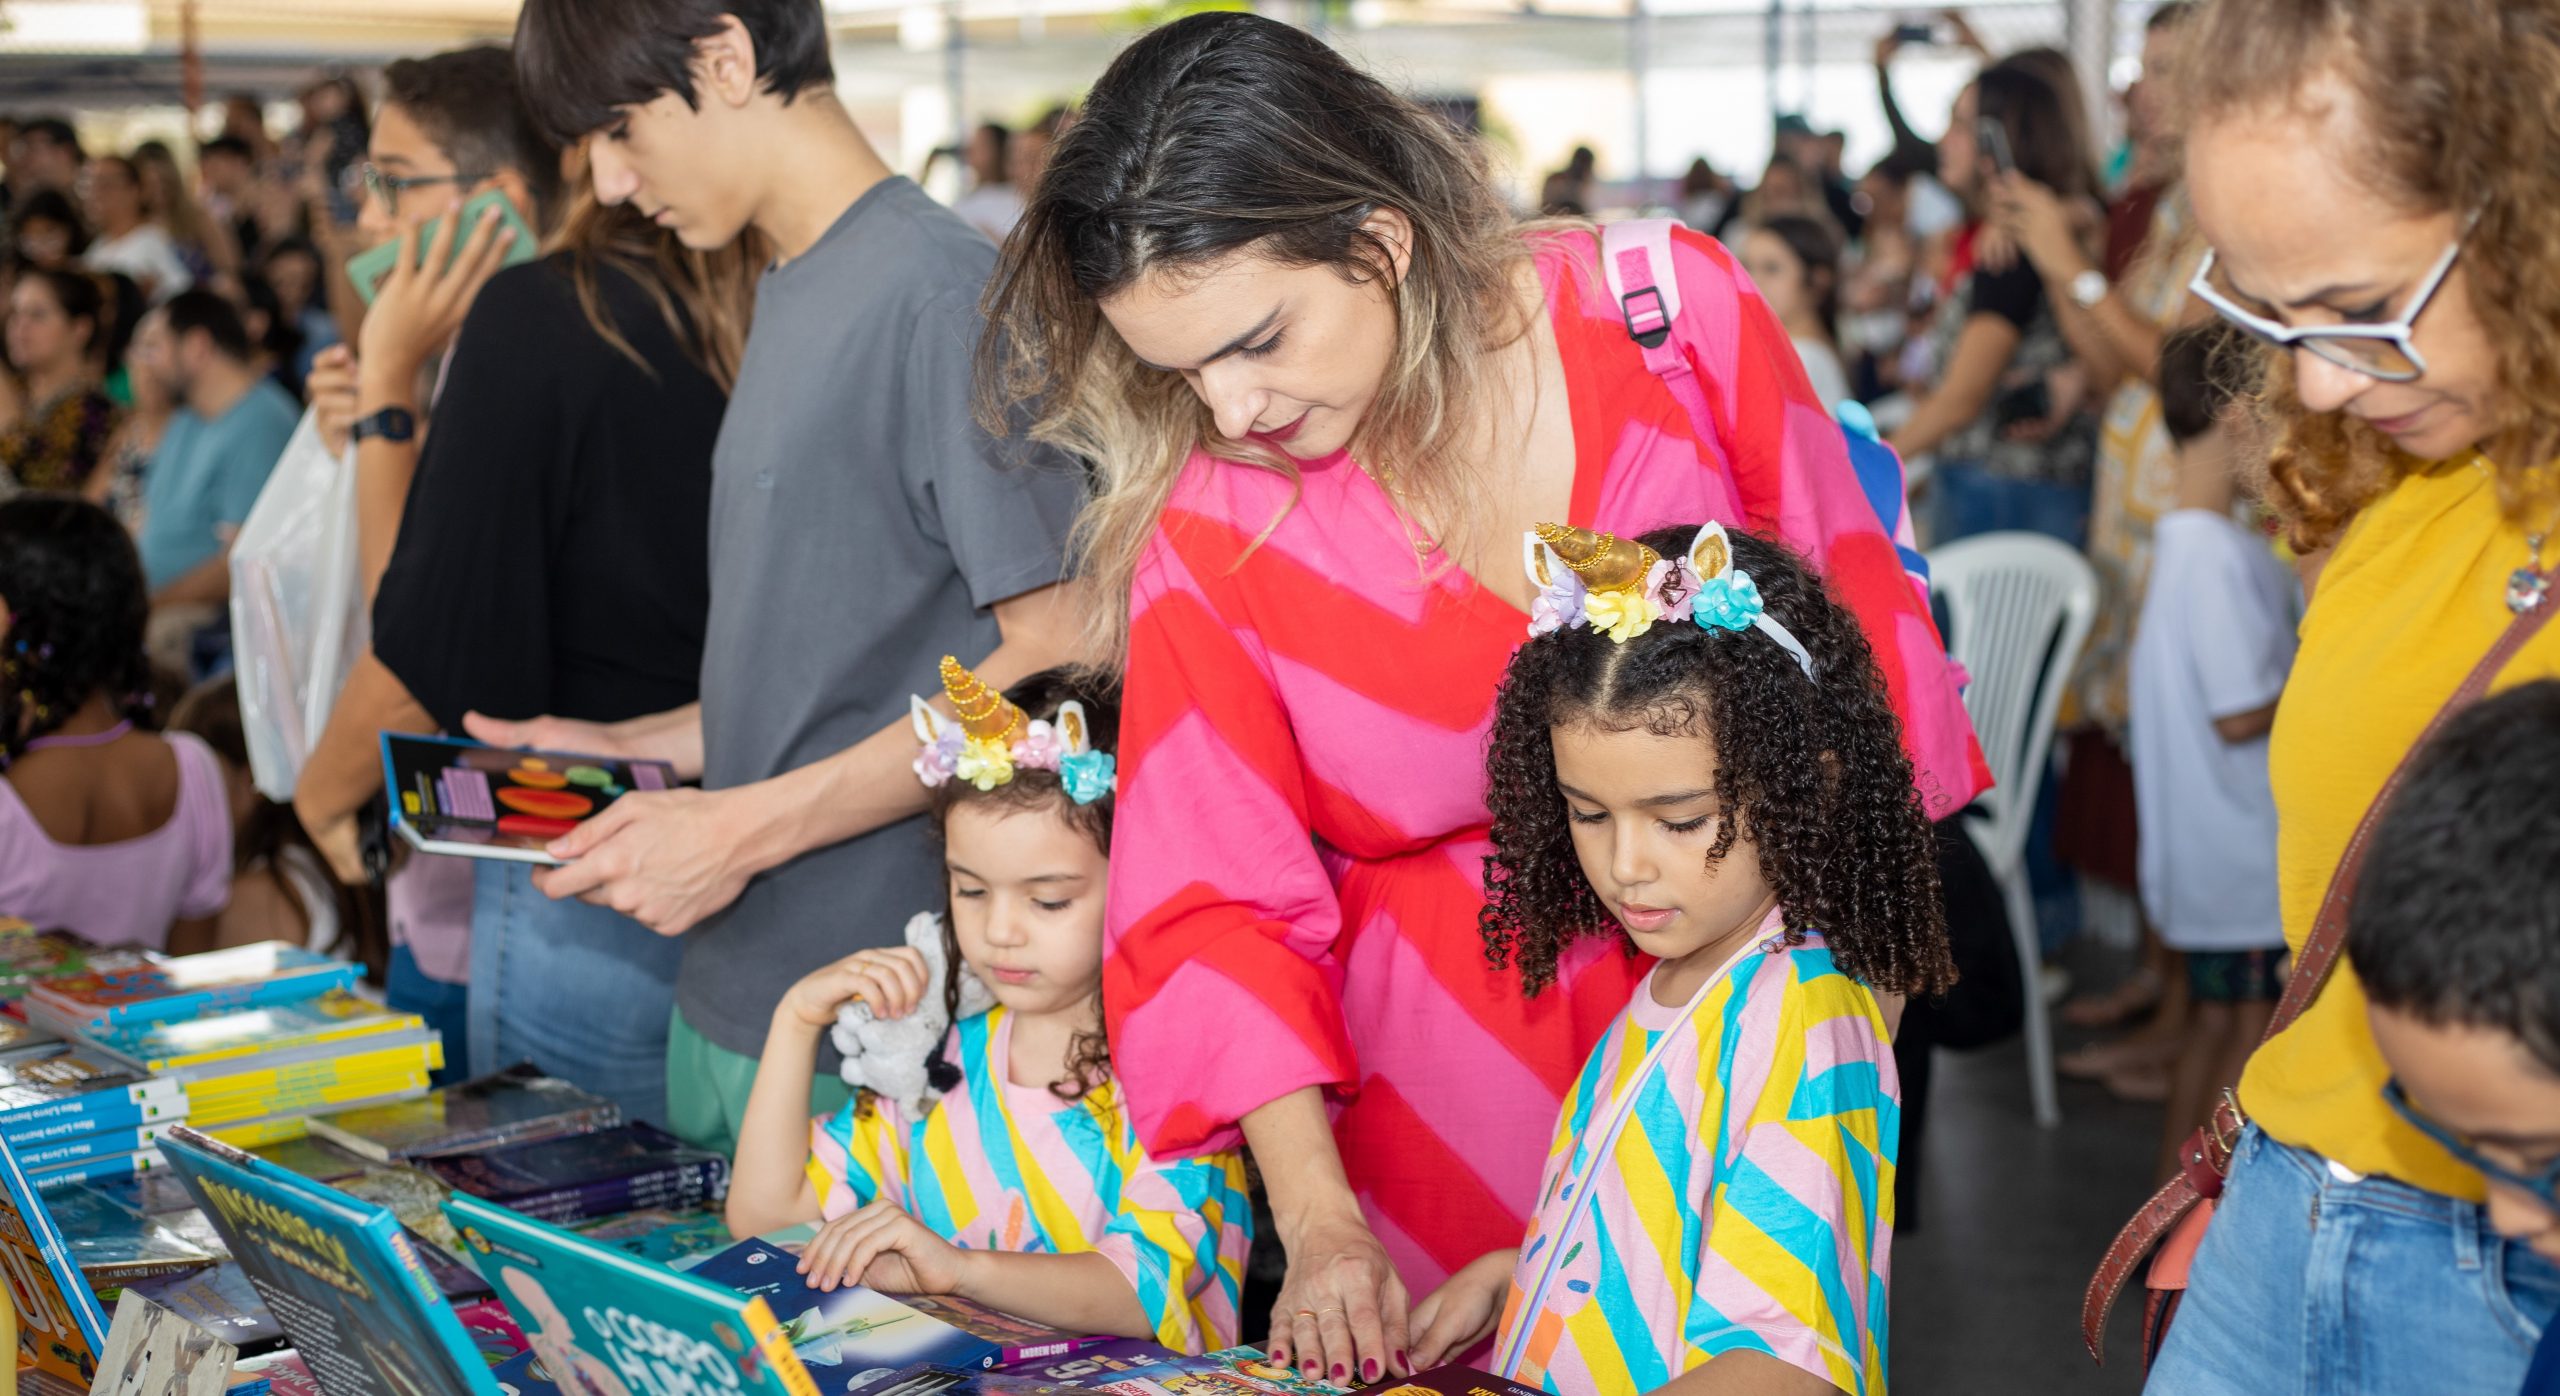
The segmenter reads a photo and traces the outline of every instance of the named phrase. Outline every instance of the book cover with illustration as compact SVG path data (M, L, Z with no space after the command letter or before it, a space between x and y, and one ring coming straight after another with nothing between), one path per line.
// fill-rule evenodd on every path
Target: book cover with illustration
M104 1027L81 1037L102 1053L152 1074L191 1078L221 1077L358 1051L374 1052L415 1041L436 1041L419 1016L390 1009L377 998L340 988L302 1001L242 1009L178 1023L143 1023Z
M624 1121L617 1105L543 1073L528 1062L434 1092L423 1098L400 1104L315 1116L309 1123L315 1135L378 1163L493 1149L520 1143L610 1129Z
M0 1260L5 1260L18 1329L17 1365L69 1381L86 1392L105 1340L106 1314L73 1262L64 1239L38 1193L5 1144L0 1141Z
M1197 1356L1174 1355L1152 1364L1137 1365L1078 1384L1114 1396L1343 1396L1350 1388L1305 1378L1290 1368L1271 1362L1262 1351L1249 1347L1239 1347Z
M628 1210L691 1207L725 1198L729 1166L725 1156L688 1146L655 1126L632 1121L604 1131L506 1146L500 1149L424 1159L418 1163L457 1190L543 1220L564 1223Z
M877 1375L856 1390L858 1396L1063 1396L1080 1391L1076 1387L1010 1370L998 1371L959 1368L934 1364L918 1364Z
M905 1300L856 1285L820 1292L797 1272L798 1257L767 1242L750 1239L701 1263L690 1272L692 1276L765 1298L785 1327L794 1347L826 1396L840 1396L878 1375L881 1370L927 1364L980 1369L992 1367L1004 1346L929 1315Z
M44 1187L39 1197L63 1238L72 1262L93 1285L118 1285L159 1275L187 1273L214 1264L220 1257L187 1241L157 1219L143 1215L89 1184L73 1184Z
M242 1356L258 1356L282 1348L287 1340L281 1327L258 1294L245 1273L236 1263L226 1263L188 1273L139 1281L123 1286L123 1292L138 1294L183 1317L237 1349Z
M81 974L98 967L125 967L146 961L146 952L122 949L107 950L73 931L18 929L0 933L0 1002L19 1000L33 984L52 978Z
M704 1258L730 1248L735 1242L722 1213L718 1209L703 1208L687 1210L648 1209L577 1223L567 1228L584 1237L648 1261L669 1265Z
M164 1144L175 1170L223 1233L236 1260L269 1310L280 1320L302 1359L332 1396L499 1396L478 1348L414 1251L414 1244L390 1211L357 1200L188 1129L179 1129Z
M469 740L384 732L380 740L393 829L415 848L427 853L559 865L544 848L629 792L674 789L679 784L672 766L660 761L615 759L567 753L489 747Z
M646 1392L733 1391L771 1396L817 1396L817 1390L766 1300L698 1277L678 1273L466 1194L448 1203L449 1218L520 1327L533 1357L551 1373L576 1373L580 1390Z
M146 1022L165 1022L314 997L333 988L354 988L362 968L282 941L271 941L172 958L153 957L143 963L118 966L92 965L83 972L52 977L32 983L25 997L26 1011L77 1031Z

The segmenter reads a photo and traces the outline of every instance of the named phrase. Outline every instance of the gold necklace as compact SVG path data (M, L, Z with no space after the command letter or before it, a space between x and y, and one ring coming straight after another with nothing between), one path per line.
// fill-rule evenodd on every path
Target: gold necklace
M1439 550L1439 543L1421 528L1391 465L1381 461L1373 466L1354 458L1355 463L1388 497L1391 511L1406 534L1416 557L1427 558Z

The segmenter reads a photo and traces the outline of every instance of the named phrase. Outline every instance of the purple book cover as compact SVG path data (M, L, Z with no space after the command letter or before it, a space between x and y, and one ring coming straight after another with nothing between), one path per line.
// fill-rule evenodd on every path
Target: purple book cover
M724 1184L728 1165L720 1155L692 1148L647 1123L631 1122L613 1129L419 1161L457 1189L486 1200L505 1203L605 1182L713 1171Z

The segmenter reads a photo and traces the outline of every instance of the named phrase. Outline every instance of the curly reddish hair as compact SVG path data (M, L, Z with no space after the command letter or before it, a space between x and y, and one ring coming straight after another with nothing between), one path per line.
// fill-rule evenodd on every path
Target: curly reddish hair
M1565 628L1531 640L1517 650L1500 688L1487 759L1492 852L1487 858L1480 932L1492 967L1517 966L1530 996L1556 981L1559 959L1576 939L1614 937L1631 955L1634 948L1581 871L1554 765L1552 729L1574 723L1707 739L1718 755L1718 833L1706 856L1711 865L1748 836L1778 900L1790 944L1812 929L1823 931L1838 968L1877 991L1932 995L1952 985L1956 976L1945 938L1934 841L1882 678L1862 632L1820 581L1785 547L1739 530L1730 533L1736 563L1753 576L1768 609L1810 651L1816 678L1810 681L1793 658L1756 630L1726 631L1666 620L1622 644L1593 627ZM1640 539L1665 558L1685 554L1698 528L1675 525Z
M2496 348L2506 408L2498 432L2522 443L2514 459L2497 462L2502 499L2519 518L2550 505L2551 482L2535 467L2560 456L2560 244L2550 235L2560 216L2560 0L2212 0L2187 38L2191 52L2215 55L2181 70L2181 103L2190 131L2220 119L2252 119L2302 101L2325 78L2351 92L2363 138L2348 154L2356 176L2399 208L2422 214L2481 210L2460 262L2472 308ZM2261 405L2276 434L2260 495L2285 518L2293 546L2306 552L2332 544L2357 511L2424 465L2361 420L2306 409L2296 393L2292 354L2269 350Z

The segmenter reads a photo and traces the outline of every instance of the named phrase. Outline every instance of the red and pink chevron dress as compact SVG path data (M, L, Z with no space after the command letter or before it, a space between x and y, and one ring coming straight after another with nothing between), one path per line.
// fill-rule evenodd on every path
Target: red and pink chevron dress
M1347 455L1303 463L1303 495L1270 473L1194 455L1134 579L1104 990L1118 1073L1148 1148L1162 1157L1235 1144L1242 1115L1297 1088L1322 1086L1339 1105L1335 1130L1353 1188L1416 1297L1479 1253L1520 1243L1562 1097L1647 967L1594 938L1567 960L1559 986L1527 1001L1515 974L1488 969L1477 930L1487 829L1482 760L1497 684L1528 617L1454 568L1424 581L1388 497ZM1721 430L1705 442L1630 341L1593 265L1592 235L1553 235L1538 254L1570 397L1577 459L1570 523L1625 534L1711 518L1785 538L1812 559L1862 623L1903 713L1914 684L1948 685L1926 697L1942 711L1957 700L1938 639L1784 333L1728 254L1710 239L1682 234L1673 252L1693 341L1722 350L1695 363ZM1919 772L1933 815L1957 808L1989 783L1977 750L1966 769Z

